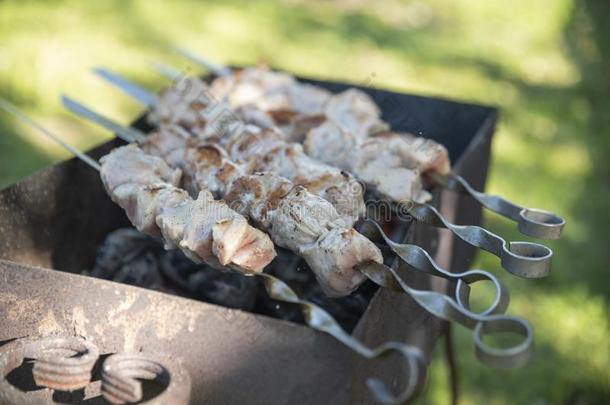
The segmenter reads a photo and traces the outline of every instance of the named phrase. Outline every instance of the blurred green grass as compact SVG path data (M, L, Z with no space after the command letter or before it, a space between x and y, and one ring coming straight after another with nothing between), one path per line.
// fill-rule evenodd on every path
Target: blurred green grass
M407 92L447 97L472 102L499 105L502 115L494 145L494 153L488 189L530 206L541 206L565 215L569 223L563 239L549 244L557 251L552 276L543 280L521 280L502 276L512 292L511 313L527 316L536 329L537 354L529 365L520 370L498 371L485 368L475 360L468 330L456 329L462 403L576 403L581 404L610 403L610 277L605 269L610 257L606 243L610 197L610 24L610 2L557 0L496 2L435 0L427 1L302 0L198 1L12 1L0 1L0 95L10 100L84 150L111 137L99 129L74 120L62 110L57 98L61 91L78 97L126 123L138 113L140 107L89 74L89 68L100 65L111 67L156 90L164 83L149 67L150 62L161 60L187 69L185 61L167 50L174 45L184 45L223 63L250 64L262 59L274 66L308 76L359 82L372 79L372 85ZM0 188L42 167L68 156L65 152L4 114L0 119ZM446 366L438 352L422 403L448 403L450 396ZM510 223L491 215L485 218L487 227L514 240L522 239ZM482 253L475 265L501 273L497 261Z

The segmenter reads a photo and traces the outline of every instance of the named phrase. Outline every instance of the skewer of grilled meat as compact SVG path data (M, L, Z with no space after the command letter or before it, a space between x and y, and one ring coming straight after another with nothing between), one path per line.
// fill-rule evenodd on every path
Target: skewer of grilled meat
M407 134L393 133L382 119L380 109L366 93L354 88L335 94L308 84L301 83L285 73L271 71L263 67L252 67L215 79L210 86L210 94L221 100L227 100L245 122L253 121L262 126L276 125L286 138L306 143L305 152L313 158L339 167L350 172L383 195L397 201L410 200L423 203L431 198L423 188L421 178L430 172L445 177L450 171L448 153L443 146L431 140Z
M277 245L288 249L303 257L314 273L325 293L330 296L345 296L355 289L367 278L356 267L370 261L381 263L383 258L378 248L370 241L347 224L332 204L301 186L296 186L289 180L273 172L263 172L248 174L247 165L233 162L223 148L216 144L195 140L181 127L168 125L162 126L148 137L140 146L147 152L161 157L172 166L181 168L184 174L184 187L195 193L202 189L210 190L243 215L248 217L261 229L267 232Z
M304 161L303 155L309 155L312 161L320 161L351 173L382 196L394 201L426 202L432 197L424 188L423 175L430 172L445 175L450 171L447 150L436 142L406 134L398 134L387 131L387 125L379 117L379 109L366 94L354 88L335 95L327 91L308 84L299 83L289 75L254 66L214 80L210 86L196 78L188 78L162 93L150 116L152 121L179 123L200 136L207 136L201 128L209 105L216 97L229 105L237 117L247 123L254 124L284 140L285 145L296 151L297 161ZM302 141L306 138L304 151L300 150L292 140ZM379 135L369 137L369 132L375 132ZM331 147L317 146L326 143Z
M227 266L242 272L260 272L276 255L273 243L265 233L249 225L244 217L233 210L224 202L215 200L210 192L204 189L200 191L196 199L192 199L186 191L178 187L181 176L181 170L170 168L163 159L146 153L135 145L129 145L115 149L101 159L101 176L104 186L114 202L125 210L130 220L139 231L151 235L162 236L168 249L179 248L191 259L197 262L204 262L213 267L220 268Z
M156 125L169 124L178 124L200 139L213 141L224 147L233 161L245 163L247 172L273 171L325 199L335 206L343 218L351 225L364 213L363 189L360 183L349 173L329 164L324 163L312 158L305 153L301 144L287 141L283 135L273 126L261 130L253 117L247 118L251 125L244 126L241 120L243 114L256 113L254 109L243 110L236 116L227 103L215 103L209 96L206 83L194 78L188 78L176 86L165 90L149 114L149 120Z
M269 232L276 244L291 250L306 260L328 295L337 296L350 294L366 277L356 268L369 262L381 263L383 258L378 248L371 242L352 228L329 202L275 173L263 173L248 177L247 164L233 162L225 150L217 144L199 140L178 125L163 125L156 131L147 136L135 130L122 127L70 98L62 97L64 105L72 111L118 133L127 142L138 142L146 152L160 157L183 173L183 184L194 196L201 190L209 190L219 198L224 198L239 211L248 216L262 229Z

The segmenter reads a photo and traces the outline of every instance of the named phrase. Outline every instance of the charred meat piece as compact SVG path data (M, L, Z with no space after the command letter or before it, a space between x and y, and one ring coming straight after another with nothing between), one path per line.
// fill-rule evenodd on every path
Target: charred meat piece
M303 257L312 270L325 293L330 296L345 296L354 291L367 277L358 270L358 265L372 261L381 263L383 259L380 251L375 245L344 222L332 205L320 197L308 192L305 188L291 185L289 181L273 173L267 172L243 177L234 182L225 198L230 203L239 203L241 212L250 216L259 226L270 234L276 244L291 250Z
M368 95L360 90L351 88L342 92L332 96L324 108L324 112L328 119L337 125L346 130L355 134L360 138L365 138L370 134L382 129L388 129L388 126L380 119L381 113L379 108Z
M223 142L223 146L227 149L229 156L235 161L240 161L247 165L248 173L261 172L274 172L281 176L286 178L296 185L305 187L312 193L322 197L333 205L341 215L346 223L353 225L364 211L363 189L361 185L351 174L309 157L304 151L302 145L284 141L279 133L274 130L262 130L249 128Z
M102 180L107 191L113 200L123 208L136 228L144 233L163 236L167 248L179 248L192 260L205 262L211 266L219 268L227 266L243 272L260 272L276 256L273 244L266 234L250 226L245 218L229 208L224 202L215 200L209 191L203 189L194 201L187 192L175 186L178 178L174 173L180 173L169 168L163 159L147 154L136 146L131 145L115 149L102 159ZM138 170L129 177L129 170ZM174 183L163 182L169 179Z
M164 160L154 156L143 153L142 150L135 145L128 145L123 147L115 148L112 152L101 158L101 175L102 181L108 193L112 193L119 186L128 183L146 185L162 183L167 183L175 186L179 185L181 177L181 170L170 168Z

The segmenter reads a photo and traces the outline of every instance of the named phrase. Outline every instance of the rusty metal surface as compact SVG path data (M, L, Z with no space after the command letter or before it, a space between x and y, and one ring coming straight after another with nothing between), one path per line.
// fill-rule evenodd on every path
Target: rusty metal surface
M30 344L30 350L37 352L25 355L36 360L32 371L34 380L37 385L57 390L70 391L84 388L90 382L92 369L99 355L97 347L84 339L71 337L51 336L41 338Z
M331 400L346 404L348 378L352 353L331 337L302 326L143 289L92 278L19 265L0 260L0 341L26 335L75 333L95 342L101 353L132 352L141 350L169 353L183 361L192 378L192 403L237 403L261 403L266 398L273 403L317 403Z
M0 348L0 403L9 404L54 403L49 396L50 391L30 395L11 384L6 378L10 372L21 366L22 362L27 359L35 360L32 372L36 385L54 390L71 391L85 388L90 383L92 370L98 358L99 353L96 346L82 338L50 335L48 336L30 337L14 340Z
M0 192L0 258L11 260L17 262L74 272L78 272L91 267L96 250L106 235L113 230L130 224L121 209L106 196L98 174L85 164L76 159L72 159L43 169ZM97 158L104 155L120 143L112 141L92 150L90 155Z
M13 340L0 347L0 405L54 404L74 401L64 395L55 394L81 391L83 400L99 402L102 398L113 404L139 403L153 405L183 405L189 403L191 386L190 376L180 363L171 359L166 355L140 352L136 353L116 353L105 358L99 357L99 350L95 344L85 338L63 334L54 334L43 336L32 336ZM13 385L9 375L30 361L35 362L31 372L34 384L42 389L31 389ZM99 361L101 369L101 380L93 380L92 371ZM154 390L149 388L145 392L141 380L150 380L158 383ZM27 370L21 379L27 378Z

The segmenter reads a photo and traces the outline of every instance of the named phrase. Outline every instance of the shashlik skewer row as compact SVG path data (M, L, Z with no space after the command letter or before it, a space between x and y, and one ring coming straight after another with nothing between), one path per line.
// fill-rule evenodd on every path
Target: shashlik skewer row
M367 379L367 384L373 395L380 403L391 404L402 404L409 400L425 381L425 365L423 353L416 347L399 342L393 341L386 342L375 348L369 348L343 330L334 318L326 311L317 305L302 299L285 283L279 279L269 274L261 272L244 273L244 275L261 277L269 297L282 302L295 304L300 307L307 325L319 331L327 333L345 345L353 351L370 360L387 356L394 353L403 357L407 371L405 388L395 396L381 380L374 378ZM69 144L28 117L5 100L0 99L0 107L13 114L31 126L40 131L70 151L92 168L98 172L104 167L104 163L100 164L86 154ZM515 321L509 321L517 333L524 336L525 351L521 350L514 360L505 356L498 361L497 366L520 366L529 354L532 338L531 326L525 321L515 317ZM130 153L138 147L131 146L121 147L131 149ZM491 350L481 344L481 350ZM495 363L486 357L481 357L490 363ZM175 243L165 240L167 246ZM161 175L170 173L163 169ZM162 233L162 238L168 236ZM499 322L493 319L494 324Z
M334 207L324 199L272 172L259 173L248 175L241 165L230 160L222 148L212 143L198 141L180 127L173 125L164 125L149 136L131 131L121 131L129 142L138 141L142 150L163 159L172 167L180 170L186 180L186 187L195 195L202 190L211 190L240 213L249 218L262 230L268 232L275 243L304 258L314 273L324 292L330 296L345 296L355 290L367 277L357 267L370 262L383 263L383 257L376 245L354 229L341 218ZM107 127L116 130L120 127L75 101L62 96L63 105L75 112L99 117L97 123L105 123ZM121 156L124 165L130 165L129 156ZM127 166L123 172L128 177L130 172Z
M424 188L422 173L436 169L448 172L449 162L446 150L440 145L430 141L422 142L423 138L393 136L392 145L387 142L390 136L364 141L358 138L350 140L337 137L325 137L324 142L330 142L326 148L308 150L306 142L304 151L296 139L301 142L310 129L319 127L329 119L323 113L306 114L288 109L319 92L326 94L326 90L318 89L313 86L299 83L286 74L266 71L260 72L261 68L247 68L240 72L238 84L245 81L244 85L216 85L227 77L218 78L210 85L197 78L185 78L176 85L162 91L147 118L153 124L172 123L179 124L198 136L204 138L209 136L203 127L208 123L201 116L211 115L208 110L233 109L234 116L242 122L258 126L269 137L272 133L276 143L281 142L293 150L297 161L308 161L303 166L311 166L312 159L351 173L384 198L399 202L412 201L421 203L430 200L431 196ZM320 108L329 102L325 99L316 106L304 107L305 111ZM295 95L293 89L307 88ZM274 95L279 95L280 100L275 100ZM263 80L268 76L270 80Z
M218 143L227 150L231 159L237 162L243 162L249 173L264 171L272 171L290 180L296 185L306 187L309 191L322 197L333 205L348 224L353 224L364 211L363 189L360 183L349 173L311 158L305 153L301 144L286 141L279 131L272 128L261 130L253 125L244 126L242 121L232 113L228 104L217 104L200 96L200 88L206 84L194 79L181 93L170 91L167 95L168 102L150 114L150 120L160 124L173 124L182 126L199 139ZM110 80L116 80L123 86L128 85L125 81L102 69L98 69L97 73ZM141 100L151 100L141 89L138 94Z
M388 131L388 125L381 120L379 108L364 92L353 88L334 95L326 90L296 81L292 76L259 66L246 68L232 74L216 78L209 85L197 78L186 78L177 86L171 87L162 92L149 117L150 123L177 122L197 133L197 118L203 105L193 101L202 99L201 94L209 94L211 99L228 103L242 121L254 124L266 129L280 128L279 132L286 140L304 142L306 154L315 159L350 172L383 197L397 202L412 201L420 203L430 200L431 196L424 188L424 181L428 173L444 176L451 172L447 150L436 142L406 134L396 134ZM369 137L369 132L377 132L384 135Z
M406 204L399 204L398 208L405 211L399 213L408 215L416 220L436 227L448 229L462 240L471 245L487 251L500 258L502 267L511 273L520 277L531 278L538 278L545 277L550 271L553 252L546 246L531 242L509 242L481 227L470 225L457 225L450 222L446 219L431 205L412 202ZM119 76L104 69L97 69L96 72L139 101L146 103L152 100L157 100L156 96L150 93L131 82ZM206 94L196 92L192 94L199 94L203 99L194 98L195 102L188 103L188 108L196 106L195 111L200 111L206 109L200 106L208 106L210 99ZM189 79L186 83L194 82L200 88L205 84L199 80ZM155 104L153 101L149 106L153 108ZM194 97L191 93L190 97Z
M272 229L281 229L278 225L273 226L274 215L269 216L269 211L275 213L284 195L289 194L294 188L288 181L276 175L269 174L241 177L226 176L228 162L220 149L211 144L201 144L194 149L180 141L189 138L190 134L176 126L163 126L148 136L134 129L126 128L95 112L74 100L64 96L61 101L71 111L116 132L117 136L128 142L138 142L147 150L153 150L153 154L164 156L167 161L183 162L184 173L191 173L191 177L206 179L202 186L206 187L229 181L224 187L230 192L223 197L232 204L239 204L242 208L237 210L248 216L271 234L279 245L288 247L307 258L312 266L325 268L324 263L319 262L319 258L328 258L328 254L337 259L335 263L340 264L338 274L344 274L348 268L357 268L364 252L371 252L372 249L357 232L343 228L334 209L322 199L310 197L304 189L297 192L302 195L301 210L282 216L283 221L278 221L282 229L277 233ZM405 244L398 244L390 240L377 225L377 230L390 248L403 260L417 270L456 281L455 297L459 305L470 312L468 283L484 280L491 281L496 290L496 298L491 306L479 314L504 313L508 305L508 296L502 284L490 273L478 270L473 270L460 273L451 273L439 267L424 249L415 245ZM300 252L296 240L305 238L307 243L314 230L324 223L333 225L329 234L335 238L327 237L319 244L329 246L325 255L321 255L314 250ZM337 232L332 233L333 229L341 231L344 241L337 240ZM306 222L310 225L303 230L302 224ZM356 236L355 243L346 243ZM345 253L344 255L333 255L337 251ZM372 277L373 282L383 285L376 279ZM265 195L270 197L264 200L259 197ZM196 162L192 163L192 156L196 156ZM325 232L313 232L313 234L322 234ZM298 217L302 221L292 221ZM207 150L202 155L201 149ZM222 177L219 182L218 173Z
M482 362L490 366L504 368L518 367L526 364L531 355L533 339L533 330L530 324L522 318L504 315L490 315L474 314L446 295L432 291L424 291L410 288L393 268L373 261L360 267L362 271L385 287L399 289L410 295L425 309L434 315L446 320L453 321L473 330L476 355ZM399 396L393 396L384 384L376 379L368 379L367 384L377 399L384 403L402 403L409 399L423 381L421 370L423 354L417 349L398 342L388 342L374 349L370 349L345 332L329 314L321 308L301 299L283 281L263 272L249 274L263 278L266 289L271 298L286 302L298 304L302 309L307 324L314 329L328 333L365 358L372 359L386 355L393 350L405 357L409 370L407 386ZM9 103L0 98L0 107L10 112L61 144L94 169L99 170L99 165L90 158L26 116ZM523 339L513 346L505 348L490 347L483 340L484 336L496 333L514 333Z
M273 132L290 140L304 141L304 152L312 158L352 173L382 197L398 202L413 201L420 203L430 200L431 196L423 187L426 173L445 175L450 171L448 153L443 146L428 139L390 133L380 117L380 111L368 96L356 89L350 89L335 95L321 88L298 82L292 77L284 73L271 71L263 67L250 67L233 74L217 78L210 85L197 78L186 78L161 93L148 116L150 123L174 122L191 129L195 133L201 133L198 123L213 99L228 103L241 121L262 127L267 132ZM157 67L165 77L176 78L179 72L172 73L171 68L161 65ZM350 130L364 128L368 131L385 129L383 133L374 137L367 137L364 131L354 132ZM209 93L209 99L202 102Z
M180 50L184 56L207 69L211 66L217 66L213 71L219 78L212 84L212 94L220 98L235 89L235 94L228 95L230 101L238 106L253 105L276 107L276 113L270 111L271 118L279 112L279 116L290 116L290 121L313 121L302 116L319 117L322 109L325 117L337 126L350 133L362 142L367 142L372 134L380 132L384 133L383 138L392 137L388 142L377 139L373 141L377 149L381 149L387 153L400 142L395 140L404 134L387 134L387 126L381 119L380 110L366 94L356 89L349 89L334 96L322 89L310 90L311 85L300 83L284 73L271 72L267 69L250 68L249 74L244 75L242 71L216 65L186 50ZM465 179L449 172L441 160L436 160L439 164L431 170L424 167L421 172L430 171L430 180L451 190L468 194L488 209L517 222L520 232L529 236L546 239L558 239L565 224L565 220L552 212L520 206L500 197L479 192L472 188ZM291 133L297 126L293 124L283 126L284 131ZM424 151L429 151L429 145L421 145ZM296 130L296 136L302 136L303 131ZM244 86L235 86L241 82L245 82ZM312 105L317 108L311 109L306 107ZM412 139L407 139L407 143L412 143ZM257 100L272 100L261 102Z

